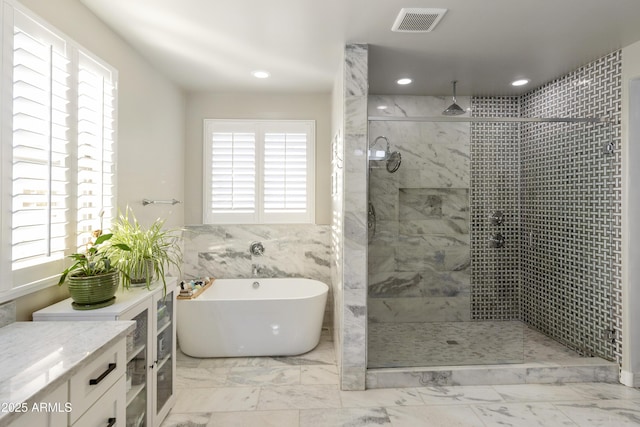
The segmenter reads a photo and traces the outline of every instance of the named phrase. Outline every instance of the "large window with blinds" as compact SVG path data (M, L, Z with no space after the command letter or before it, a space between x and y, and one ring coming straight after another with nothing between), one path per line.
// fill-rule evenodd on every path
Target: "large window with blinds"
M1 13L3 26L0 98L2 102L0 169L2 173L1 197L0 300L50 285L64 268L66 256L83 248L90 238L92 230L108 226L115 213L115 139L117 78L114 70L16 2L3 0Z
M206 119L204 123L204 206L203 219L206 224L264 224L287 223L314 223L315 147L315 121L251 120L224 120Z

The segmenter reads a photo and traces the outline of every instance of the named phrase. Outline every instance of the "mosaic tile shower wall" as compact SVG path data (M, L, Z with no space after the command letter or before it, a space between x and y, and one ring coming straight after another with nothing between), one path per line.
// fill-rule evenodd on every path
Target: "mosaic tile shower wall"
M620 121L621 99L621 52L617 51L523 96L521 100L522 117L590 117L601 116L614 118L618 124L522 124L521 146L522 250L521 262L522 310L523 320L545 333L586 354L621 360L621 312L621 178ZM613 153L606 153L605 146L613 142ZM613 338L608 336L611 328L615 329Z
M621 157L619 124L519 123L474 123L472 127L472 185L471 189L472 235L472 319L504 319L519 318L550 336L587 355L621 359ZM621 52L615 52L518 98L473 98L472 103L475 116L512 117L611 117L619 122L621 95ZM504 231L505 247L499 250L487 250L483 240L498 228ZM493 203L505 213L504 226L491 227L486 206ZM613 143L613 153L605 153L607 143ZM520 220L508 216L519 209ZM503 190L496 193L487 190L497 187ZM608 334L613 328L613 338Z
M520 156L519 151L520 123L471 123L471 261L472 265L471 282L471 320L515 320L521 318L521 297L519 263L520 257L520 209L519 190ZM519 97L500 97L488 98L474 97L472 101L473 117L520 117ZM504 237L504 246L500 248L492 247L490 239Z

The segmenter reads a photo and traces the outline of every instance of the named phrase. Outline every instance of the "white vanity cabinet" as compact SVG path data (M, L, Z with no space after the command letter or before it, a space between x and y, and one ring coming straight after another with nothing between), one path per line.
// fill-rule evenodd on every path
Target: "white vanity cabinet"
M9 424L9 427L32 427L36 426L49 427L67 427L68 415L63 411L52 411L48 410L42 411L34 411L27 405L25 406L29 409L14 421ZM42 398L41 403L56 405L61 408L68 403L68 382L65 382Z
M126 385L125 366L127 335L134 330L135 322L89 322L16 322L0 328L0 358L3 362L0 366L0 427L43 427L126 426L124 390Z
M78 320L134 320L136 324L135 332L127 336L125 361L126 369L124 388L126 415L126 427L158 427L175 403L176 355L176 328L175 324L177 288L175 278L167 278L166 296L161 282L154 282L150 291L145 287L117 290L115 303L110 306L98 309L83 311L73 310L70 298L33 313L33 321Z
M125 338L109 348L102 354L94 358L66 381L51 392L31 404L25 404L26 411L16 420L11 423L8 427L67 427L111 426L120 425L117 420L125 420L125 403L124 399L125 379L125 367L124 363L126 347Z

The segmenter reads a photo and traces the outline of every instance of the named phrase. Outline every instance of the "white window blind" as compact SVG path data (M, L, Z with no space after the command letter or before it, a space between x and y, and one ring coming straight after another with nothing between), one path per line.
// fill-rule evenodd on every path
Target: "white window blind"
M15 13L13 44L13 93L12 118L13 126L12 145L13 149L12 174L12 229L11 238L13 270L64 258L66 244L67 176L68 163L69 95L70 61L66 58L66 43L54 34L46 30L21 13Z
M204 223L311 223L314 219L314 173L315 125L313 121L205 120L204 167Z
M297 212L304 212L307 207L307 133L287 133L281 132L279 133L265 133L264 168L264 213Z
M211 136L211 211L217 213L244 213L253 214L256 210L256 191L255 186L256 182L255 157L255 133L245 132L231 132L213 132Z
M114 198L115 152L115 90L112 72L81 52L78 59L77 119L77 232L77 245L79 249L85 246L91 237L91 232L99 226L101 213L104 229L108 228L111 220L115 214Z
M2 112L0 127L3 142L0 152L0 168L3 178L0 187L0 302L55 283L57 276L68 262L66 256L83 248L92 231L101 225L100 212L104 212L106 229L115 213L115 159L117 100L117 76L115 71L13 0L1 0L2 44L0 89Z

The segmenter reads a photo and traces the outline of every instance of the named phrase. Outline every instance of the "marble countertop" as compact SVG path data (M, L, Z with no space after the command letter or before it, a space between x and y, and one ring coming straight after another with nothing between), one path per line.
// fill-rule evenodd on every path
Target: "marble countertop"
M129 332L134 330L135 321L94 322L90 321L50 322L15 322L0 329L0 405L28 403L29 407L35 402L39 402L41 398L69 379L76 372ZM2 410L0 406L0 427L8 424L20 414L7 410Z

